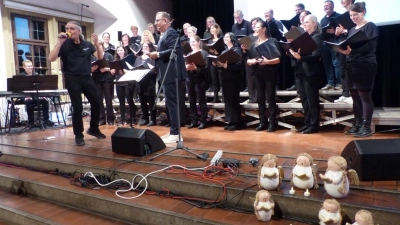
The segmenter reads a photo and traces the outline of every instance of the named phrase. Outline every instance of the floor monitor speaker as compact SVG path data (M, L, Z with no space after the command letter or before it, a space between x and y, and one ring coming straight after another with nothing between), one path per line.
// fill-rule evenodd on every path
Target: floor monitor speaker
M349 169L354 169L358 174L360 180L400 180L400 139L376 139L374 140L354 140L347 144L347 145L342 152L341 156L346 159Z
M117 128L113 134L111 135L112 149L113 152L132 155L139 156L144 156L160 150L166 148L165 144L162 140L157 134L150 130L143 129L129 128Z

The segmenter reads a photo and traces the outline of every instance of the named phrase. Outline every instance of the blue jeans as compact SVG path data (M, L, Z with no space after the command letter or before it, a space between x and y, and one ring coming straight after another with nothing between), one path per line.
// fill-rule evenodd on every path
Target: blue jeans
M332 86L334 86L337 84L341 84L341 74L338 56L337 53L327 46L327 45L323 44L321 54L327 78L327 83Z

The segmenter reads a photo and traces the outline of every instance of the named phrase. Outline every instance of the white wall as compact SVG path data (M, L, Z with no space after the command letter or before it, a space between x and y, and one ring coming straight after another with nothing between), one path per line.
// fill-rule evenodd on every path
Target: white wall
M297 3L303 3L306 9L312 12L312 14L316 15L319 21L320 21L325 14L323 10L324 0L286 0L282 1L270 0L234 0L234 5L235 9L242 9L244 13L245 19L250 20L254 17L260 17L264 19L264 13L268 8L272 8L274 11L274 17L279 20L290 20L295 14L294 10ZM400 22L400 13L397 11L400 7L400 0L356 0L356 2L365 1L367 10L366 19L373 22L378 25L396 24ZM345 9L341 6L340 0L333 0L336 12L341 13L345 12Z
M110 13L114 15L117 19L112 19L102 16L101 13L95 15L95 25L94 23L95 32L100 35L104 32L109 32L111 36L110 42L115 45L119 44L118 43L117 36L118 31L132 35L130 30L130 26L134 25L138 26L139 30L139 36L147 28L147 24L150 22L154 23L155 16L156 12L161 11L166 11L172 13L172 5L170 1L164 0L119 0L118 4L115 4L115 1L106 0L108 1L97 1L101 6L109 10Z

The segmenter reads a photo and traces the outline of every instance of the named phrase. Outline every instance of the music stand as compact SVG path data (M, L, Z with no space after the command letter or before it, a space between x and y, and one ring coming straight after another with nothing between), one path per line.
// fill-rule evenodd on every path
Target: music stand
M177 44L180 39L178 34L173 50L170 55L168 64L167 65L163 78L160 85L162 86L163 85L169 69L172 61L174 61L175 71L175 84L176 88L177 104L177 111L178 133L178 137L177 146L174 148L153 157L149 159L151 161L156 158L163 155L167 154L173 151L181 149L194 155L198 158L200 159L207 160L208 156L202 155L200 155L190 150L189 148L185 147L181 138L181 134L180 107L180 102L179 97L180 99L178 80L178 76L177 55L176 51L177 47ZM156 96L156 99L158 99L160 94L161 88L160 88ZM179 35L181 33L181 29L177 29ZM156 107L157 103L155 100L154 107ZM182 54L182 52L179 53Z
M22 91L24 92L35 91L37 100L38 102L38 109L39 115L36 121L39 121L39 123L41 130L44 130L43 122L40 117L41 113L41 106L39 103L39 87L40 85L40 90L55 90L57 89L58 77L57 75L37 75L25 76L21 75L17 76L18 75L14 76L13 75L12 87L12 91L18 92Z

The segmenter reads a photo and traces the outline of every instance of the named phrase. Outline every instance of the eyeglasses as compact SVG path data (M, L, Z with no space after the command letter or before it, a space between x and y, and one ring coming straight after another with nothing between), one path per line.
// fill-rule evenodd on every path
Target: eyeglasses
M162 20L166 20L164 19L157 19L156 18L155 23L157 23Z

